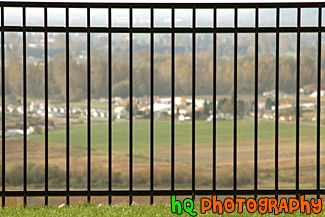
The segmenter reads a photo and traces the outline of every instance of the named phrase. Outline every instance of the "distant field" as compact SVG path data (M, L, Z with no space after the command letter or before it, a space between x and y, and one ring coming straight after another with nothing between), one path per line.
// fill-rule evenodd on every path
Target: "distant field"
M237 136L238 163L246 165L244 167L253 168L254 152L254 126L253 119L238 119ZM224 168L232 169L233 158L233 121L218 121L216 134L217 138L217 162L219 167ZM196 151L197 167L203 169L211 170L212 154L212 122L200 121L196 121ZM262 168L268 169L273 168L275 144L275 128L274 121L259 121L259 160ZM280 166L287 168L293 168L295 165L296 128L294 123L280 123L279 128L279 150ZM176 161L178 165L182 165L190 168L192 152L192 125L190 121L182 123L176 121L175 132ZM135 120L133 127L133 143L134 161L140 163L149 163L150 139L150 125L149 120ZM171 138L171 122L167 120L156 120L154 128L154 136L155 160L162 163L166 162L170 162ZM305 166L311 168L315 167L316 147L316 124L300 124L300 146L301 166ZM129 122L113 122L113 155L128 162L129 144ZM94 153L102 153L107 155L108 145L108 127L107 123L97 123L91 125L91 146ZM81 125L70 125L70 147L87 151L87 126L86 123ZM49 141L51 145L55 145L61 147L65 147L65 128L59 128L49 132ZM44 135L31 135L29 140L37 142L44 142ZM325 136L321 136L321 141L324 145ZM325 132L322 126L321 133Z
M239 119L237 129L237 142L238 188L254 188L254 119ZM149 186L150 169L149 165L150 159L150 120L135 120L133 124L133 164L135 180L135 187L145 188ZM274 136L275 127L274 121L268 121L260 120L258 134L259 141L258 152L258 188L274 188L275 141ZM170 182L171 140L171 120L155 120L154 135L155 186L159 188L168 188ZM177 188L191 188L192 142L192 121L181 123L176 120L175 133L175 175ZM195 148L196 170L196 187L201 188L210 188L212 180L212 122L202 121L196 121L196 144ZM279 188L295 188L296 131L295 124L280 122L279 129ZM233 179L233 121L217 121L217 160L217 186L221 188L231 188ZM316 123L300 123L300 183L302 188L314 188L316 184ZM116 122L113 125L113 153L112 158L113 166L113 187L127 187L129 160L129 121ZM100 182L95 181L107 177L108 155L108 123L96 119L91 126L92 170L94 187L107 187L107 178ZM70 124L70 140L71 178L75 177L75 181L70 181L73 186L86 186L86 180L79 180L87 175L87 125L84 119L84 124ZM66 127L58 127L54 130L49 131L49 148L50 165L59 167L63 174L65 170L66 148ZM43 165L44 161L44 133L28 136L28 162ZM7 139L7 166L11 167L22 161L22 137L12 137ZM321 148L321 173L325 173L325 150ZM321 186L325 188L325 179L321 178ZM321 136L321 145L325 144L325 137ZM321 126L321 132L323 136L325 127ZM64 178L61 185L64 186Z
M150 124L148 120L134 121L133 128L133 133L134 149L139 150L147 149L150 144ZM113 123L113 147L115 151L127 152L129 145L129 123L127 121ZM107 123L96 123L91 125L92 150L107 150L108 142L108 127ZM159 120L155 122L154 132L155 138L155 145L157 148L170 147L171 139L170 140L171 130L171 122L166 120ZM217 145L222 145L233 146L233 121L217 121ZM196 140L198 146L211 146L212 138L212 122L200 121L196 121ZM80 148L86 148L87 134L87 124L71 125L70 138L70 143L71 147ZM191 145L191 132L192 124L190 121L182 123L176 122L175 127L175 135L177 145ZM253 120L238 120L238 131L237 142L253 142L254 130ZM300 124L300 141L304 143L314 142L316 135L316 125L310 124ZM264 140L273 140L275 126L273 121L259 121L259 139ZM279 136L282 141L295 141L296 136L294 123L280 123L279 128ZM66 132L65 128L60 127L50 132L49 142L58 145L66 145ZM44 135L30 135L29 140L44 141ZM323 132L324 128L322 125L321 129ZM322 137L323 142L325 137Z

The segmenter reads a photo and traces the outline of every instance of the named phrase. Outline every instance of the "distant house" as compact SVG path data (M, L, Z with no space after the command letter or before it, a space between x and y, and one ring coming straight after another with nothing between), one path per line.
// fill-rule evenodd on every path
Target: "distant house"
M82 109L81 109L77 107L73 107L71 110L73 115L74 114L81 114L82 113Z
M99 115L100 114L96 111L92 111L92 113L91 113L93 117L98 117Z
M185 120L185 119L184 115L180 115L179 114L178 119L180 122L184 122Z
M264 113L262 117L264 118L262 119L271 120L274 118L273 114L269 113L265 113L265 115Z
M8 105L7 108L8 112L12 113L16 111L17 111L16 106L12 105Z
M24 131L19 129L8 129L6 132L6 136L9 137L21 135L25 134L24 133Z
M293 107L293 105L285 103L280 103L279 106L279 110L281 110ZM275 110L275 106L273 106L270 108L274 111Z
M188 113L189 112L185 109L179 109L179 114L184 115Z
M165 104L171 104L171 98L169 97L165 98L160 98L159 102L160 100L160 103Z
M182 97L175 97L175 105L180 106L182 103Z
M115 107L114 110L115 113L120 114L125 108L121 106L117 107Z
M115 108L114 109L114 113L116 114L116 118L119 119L124 118L128 118L129 116L129 112L127 110L126 111L124 107L120 106Z
M258 109L265 109L266 104L264 103L266 102L258 102Z
M63 114L63 112L64 114L66 109L62 107L59 107L59 112Z
M315 88L300 88L300 94L304 95L308 95L312 94L315 90Z
M171 109L171 105L170 104L160 103L154 103L154 111L156 112L160 112L164 111L167 112Z
M52 112L48 114L48 117L53 118L64 118L65 116L65 114L60 113L56 112Z
M309 96L313 97L317 97L318 93L319 92L315 91L314 92L309 95ZM320 93L322 94L320 94L322 97L325 96L325 90L321 90Z
M304 103L299 105L301 106L299 107L302 107L304 109L313 109L316 105L313 103Z
M23 114L24 110L23 112L23 106L18 106L17 108L17 112L21 114Z
M99 114L100 117L103 118L108 116L108 113L104 111L101 111Z
M208 121L212 121L213 119L213 115L211 115L205 120Z
M120 97L113 97L112 99L112 103L115 105L121 105L122 103L122 98Z
M295 118L292 116L280 116L279 119L281 121L291 121Z
M59 108L57 107L53 107L52 110L54 112L58 112L59 110Z

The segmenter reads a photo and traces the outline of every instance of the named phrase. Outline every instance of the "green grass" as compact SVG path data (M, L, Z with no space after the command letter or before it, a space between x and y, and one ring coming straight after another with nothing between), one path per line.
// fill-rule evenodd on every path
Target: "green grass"
M54 207L33 206L25 208L5 208L0 211L0 216L48 216L46 217L55 216L71 216L75 217L80 216L112 216L121 217L138 216L136 217L145 216L179 216L179 215L171 213L170 205L159 204L151 205L134 205L130 206L124 205L108 206L106 205L99 207L93 204L81 204L72 206L60 208ZM225 214L222 216L240 216L244 217L253 216L262 216L258 213L250 214L244 209L243 214L239 214L235 212L231 214ZM218 214L209 213L205 214L199 214L200 205L196 204L195 209L198 214L197 216L218 216ZM298 211L293 214L281 214L278 216L306 216L306 214L300 214ZM317 215L315 213L307 216L321 216L325 214L324 210L323 212ZM190 216L188 213L184 213L180 216ZM266 217L276 215L270 214L265 214Z
M147 120L134 121L133 134L134 147L140 151L147 150L150 143L150 122ZM127 152L129 145L129 124L126 120L125 122L113 122L113 149L116 151ZM106 151L108 142L108 127L107 123L97 123L91 125L92 147L95 150L99 150ZM155 146L161 148L170 146L171 128L171 121L155 121ZM76 148L87 148L87 123L79 125L70 125L70 146ZM199 146L211 146L212 138L212 122L200 121L196 121L196 141ZM233 133L233 121L217 121L217 145L232 145ZM238 120L237 136L238 142L253 142L254 130L254 124L252 119L247 119L243 120ZM177 145L191 145L191 133L192 123L188 122L180 123L176 122L175 130L176 142ZM275 126L273 121L259 121L259 138L266 141L274 139L274 132ZM282 141L295 141L295 123L281 123L279 127L279 135ZM315 125L309 124L301 124L300 129L300 142L313 142L316 137L316 129ZM66 129L61 127L49 132L49 141L51 144L62 145L66 145ZM40 134L28 136L30 140L44 141L44 135Z

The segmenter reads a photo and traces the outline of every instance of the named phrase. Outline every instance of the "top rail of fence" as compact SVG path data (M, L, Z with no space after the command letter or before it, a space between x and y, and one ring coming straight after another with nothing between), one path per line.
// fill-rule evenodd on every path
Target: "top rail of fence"
M104 7L123 8L145 8L149 7L160 8L211 8L215 7L220 8L232 8L236 7L241 8L272 8L279 7L283 8L302 7L325 7L325 2L287 2L253 3L117 3L87 2L23 2L19 1L15 2L5 1L0 3L1 6L10 7L20 6L33 7L44 7L46 4L46 7L67 7L71 8L86 7L90 6L91 7L106 8Z

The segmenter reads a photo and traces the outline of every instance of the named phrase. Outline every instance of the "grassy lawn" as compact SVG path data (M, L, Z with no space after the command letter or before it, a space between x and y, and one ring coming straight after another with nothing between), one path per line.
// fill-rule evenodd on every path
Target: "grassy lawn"
M148 149L150 142L150 124L148 120L140 120L134 122L133 131L133 135L134 147L139 150ZM115 151L128 151L129 143L129 124L126 120L125 122L113 122L113 147ZM107 123L95 123L91 125L92 147L95 150L107 150L108 138L108 127ZM171 121L155 121L155 143L156 147L170 147L170 143ZM87 138L87 123L79 125L70 125L70 143L71 147L80 148L86 148ZM199 146L211 146L212 136L212 122L200 121L196 121L196 141ZM233 121L217 121L217 142L221 145L232 145L233 133ZM253 142L254 124L252 119L238 120L238 133L237 140L240 142ZM179 145L190 145L190 141L192 122L176 123L175 129L176 143ZM259 121L259 138L262 140L269 140L274 139L274 122L270 121ZM316 135L316 125L308 124L300 124L300 142L314 142ZM281 123L279 127L279 135L282 141L295 141L295 123ZM61 127L49 132L49 141L51 144L62 145L66 144L66 129ZM44 135L34 135L28 136L30 140L44 141ZM324 141L324 137L321 139Z
M239 119L237 128L238 174L238 188L252 189L254 185L253 180L254 164L254 119ZM140 188L148 188L150 173L150 120L135 120L133 124L133 159L134 177L139 178L134 180L134 186ZM170 179L171 151L171 120L155 120L154 133L154 153L155 187L160 188L169 188ZM181 123L176 120L175 133L175 164L176 188L191 188L192 136L192 125L191 121ZM288 123L280 122L279 129L279 188L295 188L296 131L295 122ZM217 185L221 188L228 188L232 186L233 176L232 172L233 166L233 121L217 121L217 129L216 133L217 139L216 161L217 165ZM117 188L128 188L129 144L129 121L115 121L113 125L113 137L112 168L113 176L112 185ZM196 141L195 154L197 174L196 186L203 189L211 187L212 178L212 122L197 120L196 125ZM274 188L274 166L275 162L274 151L275 147L274 134L275 128L274 121L260 120L259 125L258 182L260 188ZM99 121L92 122L91 132L92 164L92 186L98 188L106 188L108 179L106 173L108 169L108 128L107 121L103 122ZM87 123L70 124L70 141L71 177L71 186L82 188L86 186L86 179L80 179L87 176ZM316 123L300 123L300 184L302 188L315 188L316 178ZM49 145L50 167L57 167L58 174L65 174L66 146L66 127L58 127L54 130L49 131ZM8 178L17 179L17 174L22 174L23 151L22 147L23 142L22 137L12 137L7 139L7 155L6 155ZM44 169L44 133L28 136L28 162L33 164ZM52 181L53 188L65 186L65 179L59 183ZM42 188L43 183L34 183L35 188ZM10 186L14 189L20 189L20 183ZM325 172L325 167L322 160L321 173ZM325 137L321 136L321 141L324 145ZM325 182L322 178L321 187L325 186ZM324 125L320 131L324 136ZM325 155L323 151L320 155L323 159ZM29 177L33 174L29 172Z
M202 121L196 121L196 154L198 162L197 165L203 168L211 167L212 139L212 122ZM248 162L252 160L252 154L254 151L254 119L239 119L237 125L237 140L239 157L237 162ZM149 120L136 120L133 124L133 142L134 158L135 162L149 162L150 138L150 124ZM155 161L170 162L171 133L171 120L156 120L154 128ZM190 165L192 140L192 125L191 121L181 123L176 120L175 133L175 143L177 162L186 165ZM217 121L217 157L219 165L223 163L232 164L233 138L233 121ZM129 149L129 121L113 122L112 137L113 154L123 157L128 157ZM275 128L274 121L267 121L261 120L259 123L259 151L265 160L272 158L271 154L274 153L274 144ZM282 152L280 153L286 153L287 160L295 156L296 127L294 123L285 123L281 122L279 126L279 146ZM300 128L300 139L302 159L307 159L307 157L315 157L316 137L316 125L312 123L307 124L301 123ZM97 122L92 124L91 129L91 144L92 150L103 153L107 153L108 147L108 126L106 122ZM87 124L85 124L70 125L70 144L71 148L87 151ZM49 143L53 146L62 147L66 147L66 131L65 127L61 127L49 132ZM44 134L37 134L29 136L29 141L34 141L40 143L44 143ZM325 137L321 137L322 144L324 143ZM322 127L320 132L324 132L324 127Z
M0 216L75 216L119 216L161 216L179 216L179 215L171 213L170 205L157 204L153 205L134 205L130 206L124 205L108 206L104 205L100 207L93 204L82 204L73 206L60 208L54 207L40 207L16 208L5 208L0 211ZM231 214L223 214L223 216L261 216L257 212L253 214L248 213L244 208L243 214L239 214L235 212ZM216 216L219 214L210 213L204 214L199 214L199 205L197 205L195 209L198 213L197 217L198 216ZM306 216L306 214L300 214L298 211L293 214L279 214L278 216ZM321 216L325 214L324 212L317 214L319 215L313 214L307 216ZM182 216L191 216L188 214L183 212ZM263 216L276 216L272 214L266 214Z

